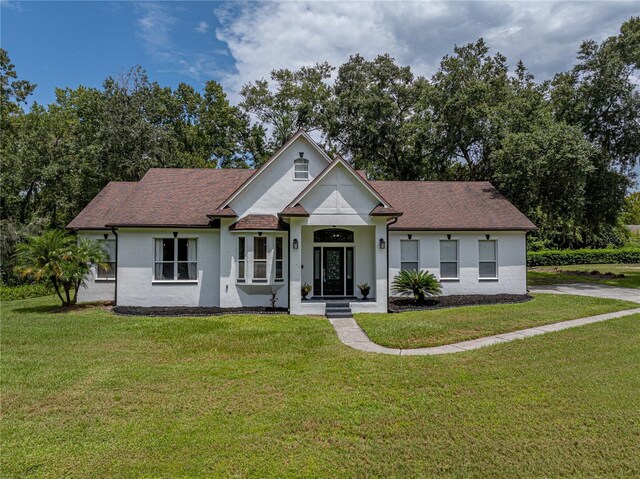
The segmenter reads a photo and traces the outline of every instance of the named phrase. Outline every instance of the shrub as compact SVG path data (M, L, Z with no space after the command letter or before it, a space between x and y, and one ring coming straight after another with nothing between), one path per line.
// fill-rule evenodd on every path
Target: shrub
M576 264L604 264L627 263L640 263L640 248L634 247L626 247L617 249L591 249L530 251L527 255L527 262L528 266L558 266Z
M53 294L53 290L50 284L44 283L36 283L32 284L26 284L14 286L0 285L0 301L9 301L33 298L45 296Z
M394 278L392 285L392 292L404 296L408 296L413 295L416 301L424 301L425 296L438 296L442 290L441 285L435 276L427 271L403 270Z

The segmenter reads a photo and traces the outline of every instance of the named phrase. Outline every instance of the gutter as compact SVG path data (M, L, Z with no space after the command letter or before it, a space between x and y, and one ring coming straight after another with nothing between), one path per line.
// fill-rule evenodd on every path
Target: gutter
M394 217L392 221L387 222L386 233L386 243L387 245L386 250L387 260L386 273L387 283L386 290L387 304L387 308L388 312L390 311L389 306L390 295L389 290L390 292L389 283L389 252L390 248L389 235L389 226L393 225L398 221L398 217Z
M117 306L117 301L118 279L118 265L119 261L118 256L118 234L116 228L111 228L111 230L114 235L116 239L115 246L115 254L116 258L115 258L114 283L115 288L114 293L114 306Z

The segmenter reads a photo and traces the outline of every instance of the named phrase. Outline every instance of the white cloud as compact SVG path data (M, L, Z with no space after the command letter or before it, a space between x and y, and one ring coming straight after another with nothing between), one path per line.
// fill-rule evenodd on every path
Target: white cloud
M575 58L575 53L581 41L588 38L599 40L616 33L621 23L637 12L637 2L460 2L294 2L235 4L218 8L215 12L221 25L216 31L217 38L227 44L236 64L236 70L224 77L224 85L233 95L247 82L260 78L267 78L271 70L284 67L293 68L325 61L337 66L346 61L351 54L359 53L369 58L382 53L389 53L404 65L410 65L416 74L430 75L436 71L442 56L452 52L454 44L465 44L483 36L493 49L504 53L512 65L521 59L538 78L547 78L570 67Z
M208 31L209 27L208 23L205 21L200 21L198 25L195 27L195 31L199 33L204 34Z

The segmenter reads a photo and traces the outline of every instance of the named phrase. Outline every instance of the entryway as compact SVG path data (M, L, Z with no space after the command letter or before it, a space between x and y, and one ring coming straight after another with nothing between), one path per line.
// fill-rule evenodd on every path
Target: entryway
M319 246L314 248L314 279L313 292L314 296L331 297L349 297L354 295L354 246Z

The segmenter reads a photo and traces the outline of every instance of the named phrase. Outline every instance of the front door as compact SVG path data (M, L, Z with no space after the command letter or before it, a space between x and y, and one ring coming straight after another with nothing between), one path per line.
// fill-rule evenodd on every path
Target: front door
M325 247L323 253L323 294L329 296L339 296L344 295L345 278L344 247Z

